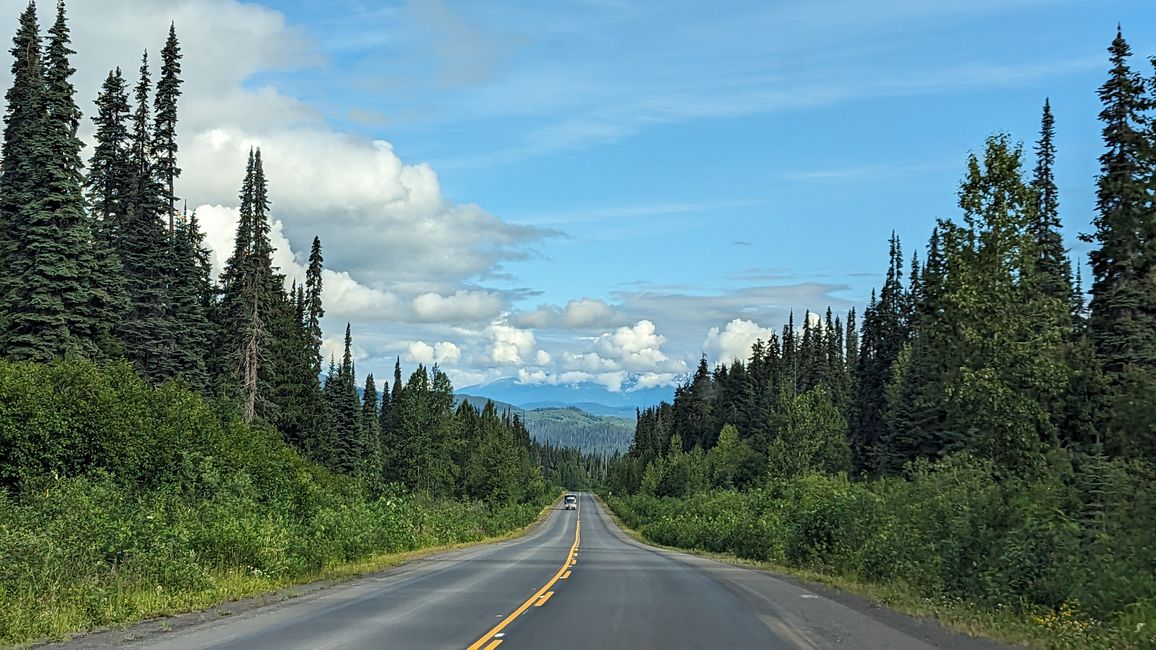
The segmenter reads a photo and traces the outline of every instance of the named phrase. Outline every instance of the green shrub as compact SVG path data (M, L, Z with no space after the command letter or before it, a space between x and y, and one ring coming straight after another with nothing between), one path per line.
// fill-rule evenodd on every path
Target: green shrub
M957 455L935 464L922 462L911 467L907 478L892 477L870 482L851 482L844 476L810 474L793 480L780 480L747 492L717 491L676 498L641 495L608 498L608 503L627 525L659 544L729 553L737 556L844 575L858 580L905 585L911 592L934 601L965 602L992 613L1012 612L1031 625L1054 647L1156 647L1156 482L1151 465L1101 458L1052 458L1052 467L1034 478L995 480L992 464Z

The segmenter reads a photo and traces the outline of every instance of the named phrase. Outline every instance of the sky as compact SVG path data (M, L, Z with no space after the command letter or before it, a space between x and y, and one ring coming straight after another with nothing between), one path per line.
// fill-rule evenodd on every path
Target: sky
M1087 253L1075 235L1090 228L1100 147L1097 90L1107 74L1107 47L1120 23L1134 51L1133 66L1150 76L1156 48L1156 4L1148 0L887 0L755 0L632 2L625 0L405 0L401 1L73 0L69 3L83 136L89 138L98 84L115 65L135 79L144 49L156 56L173 21L183 46L185 86L180 111L178 192L199 215L220 264L230 249L248 148L261 147L270 184L277 263L290 280L301 279L311 240L320 235L325 252L326 351L339 354L345 322L351 322L358 372L390 377L396 356L406 365L439 363L459 388L510 376L528 383L594 382L613 390L673 384L706 353L712 361L746 357L752 342L782 328L790 312L861 309L885 272L888 235L895 230L908 251L923 250L935 218L957 217L956 194L967 156L998 131L1024 142L1029 169L1043 101L1049 97L1056 119L1061 214L1073 256ZM13 34L24 0L0 0L0 24ZM41 0L40 14L47 23L54 3Z

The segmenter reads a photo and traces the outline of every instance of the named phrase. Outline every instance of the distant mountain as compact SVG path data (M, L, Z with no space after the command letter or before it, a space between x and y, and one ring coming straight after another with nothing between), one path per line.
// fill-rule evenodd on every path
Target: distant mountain
M503 378L495 381L463 388L463 392L473 395L478 395L513 404L527 406L558 406L581 405L584 411L601 413L633 417L635 409L657 405L661 401L673 401L673 388L668 386L635 390L629 390L637 378L628 379L624 384L625 392L611 392L603 385L590 382L551 385L547 384L522 384L515 378Z
M600 404L586 403L575 405L567 405L559 403L535 403L519 405L492 399L488 397L463 393L455 393L455 407L464 401L469 403L479 410L484 409L488 402L493 402L500 414L508 410L520 415L533 439L539 442L580 449L586 452L596 452L608 455L627 452L633 438L635 423L635 407L613 407Z
M560 409L573 407L590 414L626 419L634 422L636 415L636 407L628 406L610 406L603 404L588 402L582 402L574 404L568 404L560 402L533 402L523 405L528 409Z
M501 413L510 410L519 413L528 409L524 407L515 405L481 396L461 393L455 393L455 399L454 404L455 408L464 401L469 403L480 411L484 409L488 402L493 402L496 409Z
M585 452L597 452L603 454L624 453L628 450L633 439L635 424L634 418L626 419L592 414L573 406L565 408L542 408L525 411L525 423L533 438L539 442L580 449Z

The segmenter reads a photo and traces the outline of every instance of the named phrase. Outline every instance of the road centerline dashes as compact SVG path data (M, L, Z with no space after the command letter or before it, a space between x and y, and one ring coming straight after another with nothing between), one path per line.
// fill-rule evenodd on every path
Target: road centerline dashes
M565 562L552 578L513 612L504 618L483 636L468 647L467 650L491 650L501 643L502 630L532 606L544 604L554 593L550 590L558 580L563 579L570 574L570 569L575 563L573 559L580 544L580 527L581 521L579 516L576 520L574 541L567 554Z

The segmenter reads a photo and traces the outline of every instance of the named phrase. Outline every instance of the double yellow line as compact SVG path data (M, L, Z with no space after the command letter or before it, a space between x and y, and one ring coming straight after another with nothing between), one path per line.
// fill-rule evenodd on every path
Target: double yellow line
M478 640L469 646L467 650L492 650L502 643L502 639L496 637L508 625L516 619L532 606L543 604L553 592L548 591L558 580L568 578L571 567L576 561L576 555L580 542L580 519L577 519L576 524L574 541L562 566L554 576L533 595L523 603L511 614L505 618Z

